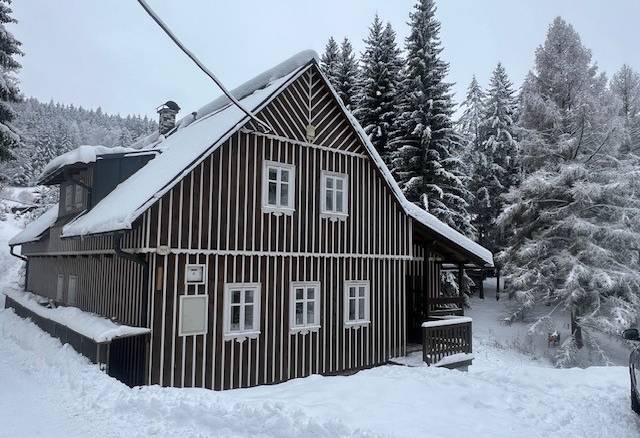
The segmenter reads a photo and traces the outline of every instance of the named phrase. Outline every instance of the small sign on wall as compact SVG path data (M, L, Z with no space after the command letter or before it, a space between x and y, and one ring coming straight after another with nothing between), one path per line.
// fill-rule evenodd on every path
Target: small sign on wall
M186 280L187 284L203 284L205 281L205 265L186 265Z

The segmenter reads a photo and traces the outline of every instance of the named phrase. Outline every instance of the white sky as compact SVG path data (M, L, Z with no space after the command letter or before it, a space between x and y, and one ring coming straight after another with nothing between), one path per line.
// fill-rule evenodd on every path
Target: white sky
M169 99L177 101L185 113L195 110L220 94L219 89L187 59L146 15L135 0L90 1L86 0L21 0L13 2L14 14L20 23L9 27L23 44L23 68L19 75L24 95L94 108L100 106L108 113L140 113L155 117L155 107ZM311 48L321 53L330 34L339 39L348 36L359 53L375 12L392 23L402 44L407 33L406 21L414 0L276 0L194 1L147 0L179 37L231 88L303 49ZM499 60L505 65L513 81L518 85L532 65L535 48L543 42L547 26L559 14L574 25L602 68L611 74L625 62L640 71L639 36L640 0L439 0L438 16L442 23L443 55L451 64L450 78L458 99L462 97L473 74L485 85L492 69Z

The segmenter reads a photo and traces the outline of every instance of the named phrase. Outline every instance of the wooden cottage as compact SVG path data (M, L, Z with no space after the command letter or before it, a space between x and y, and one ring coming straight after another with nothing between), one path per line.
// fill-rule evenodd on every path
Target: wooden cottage
M381 365L423 343L425 359L432 363L447 355L470 352L471 322L467 319L450 319L462 313L462 297L442 297L439 272L444 263L462 269L492 266L492 254L407 201L360 126L341 102L319 69L315 52L304 51L234 90L234 95L271 129L264 128L223 97L174 123L179 107L171 101L160 108L160 131L126 149L79 148L54 160L45 170L41 183L60 186L60 202L10 242L12 252L19 245L27 264L26 289L59 306L75 306L125 325L150 329L148 333L112 350L109 365L128 383L225 389L275 383L316 373L331 374ZM428 319L435 323L421 327Z

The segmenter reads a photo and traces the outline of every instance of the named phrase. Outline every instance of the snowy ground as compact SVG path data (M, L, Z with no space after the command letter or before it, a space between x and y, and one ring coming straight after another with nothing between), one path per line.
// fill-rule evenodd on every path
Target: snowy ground
M640 435L640 421L629 409L629 377L626 367L594 367L586 369L555 369L543 358L536 360L512 347L517 337L496 322L502 312L493 299L473 300L475 362L468 373L423 367L384 366L347 377L328 377L314 376L277 385L217 393L209 390L171 389L152 387L130 389L105 375L70 348L61 344L9 310L0 310L0 437L139 437L146 436L217 437L359 437L382 436L415 437L636 437ZM18 260L0 250L0 288L15 287ZM20 227L10 216L7 221L0 222L0 248L6 248L6 239Z

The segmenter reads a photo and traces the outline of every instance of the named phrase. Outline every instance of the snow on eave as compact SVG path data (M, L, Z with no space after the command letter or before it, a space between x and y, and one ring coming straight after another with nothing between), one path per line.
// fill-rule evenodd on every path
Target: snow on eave
M40 316L49 320L54 321L78 333L99 343L109 342L118 338L141 335L150 333L150 329L142 327L136 327L116 324L111 320L89 312L83 311L75 307L65 307L61 306L54 308L48 308L42 305L43 298L33 293L13 290L3 291L6 296L7 296L32 312Z
M139 152L135 149L124 147L109 147L98 145L94 146L88 145L81 145L74 149L60 155L53 159L46 165L37 181L41 183L53 176L59 171L68 166L76 164L86 164L95 162L98 156L122 153Z
M132 175L104 198L90 211L67 224L63 228L62 237L69 237L131 229L133 222L195 167L248 121L248 116L234 105L229 104L201 116L185 126L175 129L173 133L154 146L161 149L163 153ZM277 77L265 85L260 81L251 80L247 82L261 87L244 97L241 102L254 112L258 112L278 95L280 90L299 77L313 62L317 62L317 54L312 51L303 51L257 77ZM156 182L152 192L139 192L132 196L128 195L124 198L137 198L136 200L126 199L130 204L134 202L138 204L130 209L118 204L118 214L105 220L100 213L102 209L110 211L115 198L123 194L131 184L143 175L153 178L152 171L163 171L162 183ZM183 160L173 171L164 167L169 156ZM210 135L208 140L201 140L199 136L206 127ZM190 145L193 150L191 154L183 153ZM150 179L146 179L143 185L150 186ZM243 85L238 88L247 90ZM174 157L177 153L181 157Z
M30 242L39 240L40 236L50 228L55 222L58 216L58 203L49 209L28 225L19 233L9 240L9 245L12 246L19 245Z
M439 220L434 216L407 200L395 179L371 142L369 137L350 111L346 108L329 81L321 70L318 69L326 84L329 88L353 127L361 139L374 162L378 167L387 183L407 214L448 241L452 242L483 261L487 266L493 266L493 256L491 252L477 243L463 235Z

